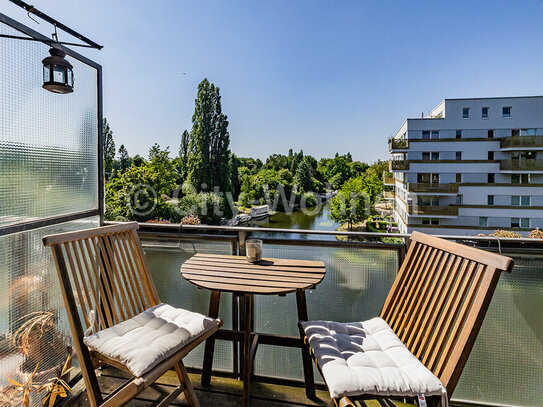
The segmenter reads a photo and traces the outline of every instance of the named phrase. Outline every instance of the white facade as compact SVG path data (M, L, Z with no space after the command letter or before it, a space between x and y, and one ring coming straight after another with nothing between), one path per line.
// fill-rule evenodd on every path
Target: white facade
M389 144L392 157L391 164L394 180L394 216L401 232L406 233L416 230L434 234L473 235L480 233L488 234L497 229L514 230L524 234L536 228L543 228L543 96L530 97L455 99L446 99L430 112L429 118L407 119Z

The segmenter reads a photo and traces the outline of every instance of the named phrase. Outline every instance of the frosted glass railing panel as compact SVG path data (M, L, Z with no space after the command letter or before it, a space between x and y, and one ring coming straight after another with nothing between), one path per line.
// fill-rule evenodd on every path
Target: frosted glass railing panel
M183 279L180 274L180 268L182 263L197 253L224 254L232 254L232 247L230 241L223 242L207 240L184 240L177 242L158 242L143 238L142 242L150 271L158 291L161 301L176 307L179 307L204 314L208 314L210 295L210 291L200 289ZM233 368L232 357L233 344L225 341L216 341L213 369L231 372ZM232 329L232 294L222 294L221 297L219 317L223 320L225 328ZM189 367L202 368L204 345L200 345L184 359L185 365Z
M528 256L518 257L513 255L515 265L512 273L503 273L475 345L454 395L454 399L465 400L476 403L486 403L498 405L543 406L543 311L543 257L532 257Z
M98 208L98 151L97 70L72 58L66 57L73 65L75 81L74 93L61 95L52 93L42 88L42 59L47 56L49 47L41 42L8 40L3 39L0 51L0 227L34 219L61 215ZM0 34L22 35L17 31L0 22Z
M316 247L264 244L264 257L285 258L325 261L326 275L323 281L313 290L306 291L308 314L310 319L334 320L347 322L364 320L378 315L387 292L392 284L398 269L397 251L365 248L361 247ZM285 297L271 296L255 296L255 322L257 331L268 333L299 336L295 294L289 294ZM255 373L259 375L300 380L303 376L301 353L300 349L269 346L259 347L255 361ZM315 376L317 381L322 382L321 376L317 372Z
M94 217L0 237L0 392L4 392L9 386L8 378L23 382L23 374L31 373L38 364L38 370L34 378L34 383L41 384L57 374L56 370L63 364L71 349L72 340L51 250L43 246L42 239L44 235L95 227L99 225L99 217ZM31 331L32 339L26 353L14 341L14 337L21 326L38 314L46 316L44 325L36 325L43 328L43 335L39 336L37 328ZM33 400L32 405L42 405L38 400Z

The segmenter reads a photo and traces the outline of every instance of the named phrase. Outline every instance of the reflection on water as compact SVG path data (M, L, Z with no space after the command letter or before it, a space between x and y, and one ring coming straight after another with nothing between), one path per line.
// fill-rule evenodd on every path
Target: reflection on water
M247 226L285 229L295 229L318 230L334 231L340 226L338 222L333 221L330 217L330 204L324 204L314 208L310 208L306 211L298 210L291 213L280 212L267 218L260 220L251 220ZM271 237L295 239L310 239L333 240L336 238L332 235L328 236L324 235L303 235L292 233L269 233L261 232L257 235L264 237Z

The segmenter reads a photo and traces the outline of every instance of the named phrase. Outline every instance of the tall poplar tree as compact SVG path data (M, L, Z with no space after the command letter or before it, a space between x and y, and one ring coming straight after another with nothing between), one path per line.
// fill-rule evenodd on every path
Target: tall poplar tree
M112 172L115 159L115 144L113 138L113 133L106 118L104 118L102 128L103 145L104 165L104 171L107 179Z
M209 82L206 77L198 86L198 93L195 103L195 109L192 119L192 128L188 145L188 157L187 161L188 173L187 179L197 191L204 190L203 183L209 191L216 185L222 193L231 191L230 170L229 158L230 158L228 125L227 116L222 113L222 108L219 88Z

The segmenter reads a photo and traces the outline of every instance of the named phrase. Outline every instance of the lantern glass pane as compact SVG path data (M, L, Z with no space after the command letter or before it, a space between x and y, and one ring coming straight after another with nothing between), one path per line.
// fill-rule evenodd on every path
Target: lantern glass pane
M68 85L73 87L73 71L71 69L67 69L67 83Z
M53 81L57 83L65 83L65 68L60 66L53 66Z
M48 65L44 65L43 68L43 81L45 82L49 82L50 80L50 66Z

